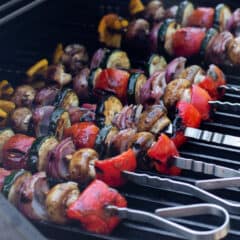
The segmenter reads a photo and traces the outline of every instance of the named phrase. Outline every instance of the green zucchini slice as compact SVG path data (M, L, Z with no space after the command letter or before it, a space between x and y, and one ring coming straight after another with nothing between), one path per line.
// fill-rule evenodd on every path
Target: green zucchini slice
M49 152L55 148L58 143L57 139L53 136L43 136L45 137L40 137L36 139L32 145L30 150L29 152L29 156L27 161L27 165L28 169L32 172L42 171L46 171L47 165L47 156Z
M146 76L144 74L140 73L132 73L129 79L127 94L127 99L129 104L131 103L136 104L140 104L140 92L141 88L145 83L147 80Z
M178 23L183 27L187 26L187 23L188 19L192 14L194 10L194 5L189 1L182 1L179 5L176 16L177 23Z
M18 200L19 194L19 189L25 179L26 178L32 175L31 174L31 173L22 169L21 170L17 170L12 172L9 176L5 177L3 185L2 192L7 199L13 204L16 205Z
M100 74L102 71L102 69L101 68L97 68L93 70L92 70L89 75L88 80L88 87L90 92L92 92L92 90L93 90L95 86L95 82L97 78Z
M206 50L209 43L213 38L214 37L218 34L218 31L216 29L212 28L211 28L206 32L206 34L201 45L200 50L200 54L204 59L206 51Z
M52 135L56 137L59 141L60 140L63 138L64 131L65 129L70 127L71 125L70 117L68 112L62 108L58 108L56 109L55 109L51 116L50 120L50 124L48 130L48 135Z
M179 27L175 20L171 19L165 19L159 29L158 34L158 43L159 49L163 49L170 55L174 54L173 53L172 40L173 35Z
M106 96L102 98L102 99L97 105L96 114L97 124L101 127L108 126L112 124L112 119L113 121L114 116L122 110L123 106L120 100L116 97L112 95L108 96Z
M232 14L231 10L230 9L227 5L223 4L218 4L215 9L214 20L214 28L218 29L221 32L225 30L226 28L227 21L229 20Z
M147 72L149 76L154 75L152 74L158 71L164 70L166 68L167 64L167 63L164 57L157 54L152 54L147 64Z
M13 136L14 136L14 134L13 130L9 128L4 128L6 129L2 129L0 132L0 163L2 163L3 158L2 154L2 150L5 143Z
M79 105L79 100L77 95L72 89L66 88L68 89L62 89L64 90L60 91L56 97L55 101L55 105L56 107L60 107L66 109L67 109L71 107L78 107Z
M115 50L111 52L106 59L106 63L101 67L111 68L126 69L130 69L130 67L131 67L129 58L126 52L121 50Z

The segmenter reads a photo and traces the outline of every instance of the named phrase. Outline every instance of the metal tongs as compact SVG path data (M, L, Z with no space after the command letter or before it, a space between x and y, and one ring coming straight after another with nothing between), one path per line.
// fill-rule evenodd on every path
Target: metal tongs
M228 212L223 208L219 206L211 204L195 204L193 205L177 207L159 209L155 210L155 214L137 210L126 208L121 208L114 206L107 206L106 209L110 214L117 215L121 218L130 220L140 222L151 224L155 226L180 235L187 239L196 240L216 240L224 238L227 234L229 230L229 222L230 220ZM211 230L205 231L197 231L176 223L167 219L167 217L182 217L191 216L204 215L202 214L213 215L224 219L222 225Z

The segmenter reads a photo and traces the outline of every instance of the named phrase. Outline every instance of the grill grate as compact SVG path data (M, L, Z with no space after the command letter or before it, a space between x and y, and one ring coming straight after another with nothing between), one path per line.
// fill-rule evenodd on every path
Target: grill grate
M26 14L16 21L12 21L6 26L1 29L0 35L1 43L0 50L1 54L0 63L0 73L1 79L6 78L16 83L23 77L25 71L33 62L45 57L51 59L52 52L59 40L64 44L75 42L80 42L86 45L91 54L98 46L96 29L98 21L103 14L113 11L123 14L124 16L127 0L115 1L117 0L97 0L79 1L69 0L67 3L63 1L51 0L43 4L37 8ZM138 240L147 238L153 240L157 239L172 240L178 240L182 238L169 232L159 230L150 226L142 225L134 222L124 221L114 232L111 236L101 236L85 232L79 225L63 226L59 226L49 223L34 223L48 238L61 240L66 238L77 239L97 239L116 240L125 239ZM157 208L197 203L202 201L190 195L142 187L129 183L119 191L127 198L130 207L143 210L152 211ZM190 141L180 150L181 156L212 163L218 164L236 169L240 169L240 153L239 149L210 144L194 141ZM234 135L240 135L240 117L237 113L233 113L221 108L214 114L214 122L203 123L202 128L208 130L221 132ZM208 229L212 227L209 223L209 218L203 217L198 219L198 223L194 219L188 218L173 220L190 227L203 228ZM233 240L240 240L240 235L239 227L240 225L240 216L231 215L231 231L226 239ZM221 191L213 191L219 196L240 202L239 193L240 189L225 189ZM205 176L184 171L182 176L171 178L193 184L196 180L209 178ZM228 75L227 80L233 86L240 87L240 76L234 75L238 71L231 71L231 75ZM239 102L240 95L227 90L223 101ZM219 1L201 1L201 5L207 5L214 4ZM237 7L238 1L225 1L233 7ZM166 1L169 6L180 1ZM159 174L151 172L144 172L151 174L160 176ZM211 221L211 224L217 224L217 222Z

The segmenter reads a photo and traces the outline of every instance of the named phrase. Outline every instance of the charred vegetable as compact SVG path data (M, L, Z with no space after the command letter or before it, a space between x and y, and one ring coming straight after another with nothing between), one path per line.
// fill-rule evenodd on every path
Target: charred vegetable
M3 147L6 142L13 136L14 136L14 132L11 130L13 129L7 128L0 131L0 163L2 163L3 159Z

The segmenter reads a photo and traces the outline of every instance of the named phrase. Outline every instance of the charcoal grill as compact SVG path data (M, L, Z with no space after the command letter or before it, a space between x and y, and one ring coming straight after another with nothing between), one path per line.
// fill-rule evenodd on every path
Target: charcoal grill
M66 1L53 0L46 1L17 18L1 26L0 37L0 73L1 79L8 79L15 85L24 75L25 70L36 61L44 57L51 59L53 51L59 41L65 45L69 43L79 42L86 45L87 48L91 53L100 46L97 40L97 34L96 27L101 16L109 12L117 12L124 16L126 13L127 0L92 0L84 1L70 0ZM61 226L49 223L41 223L37 222L33 224L49 239L109 239L113 240L124 239L152 239L177 240L182 238L171 233L154 228L150 226L124 220L111 236L103 236L89 233L80 228L79 225ZM201 201L190 195L137 186L132 183L129 183L119 190L128 199L129 207L142 210L152 211L157 208L168 207L189 204L200 203ZM191 140L181 148L180 152L182 156L225 166L240 170L240 152L238 148L221 146L198 141ZM214 122L202 123L202 129L240 136L240 111L233 112L220 107L214 114ZM191 218L177 219L173 220L179 223L197 229L210 229L219 223L206 216L198 219ZM240 240L240 216L231 215L231 231L226 239L233 240ZM240 189L225 189L212 191L213 193L230 200L240 202ZM209 176L183 171L182 175L178 177L172 177L172 179L193 183L197 180L209 178ZM240 87L240 72L228 70L227 80L230 85ZM0 18L32 1L26 1L22 0L17 6L15 5L0 12ZM239 102L240 95L227 90L223 101ZM233 8L238 7L238 1L220 1L225 2ZM201 1L201 4L207 6L218 3L218 1ZM146 174L161 176L158 173L144 171ZM166 5L170 5L181 1L166 1ZM2 1L4 4L8 1Z

